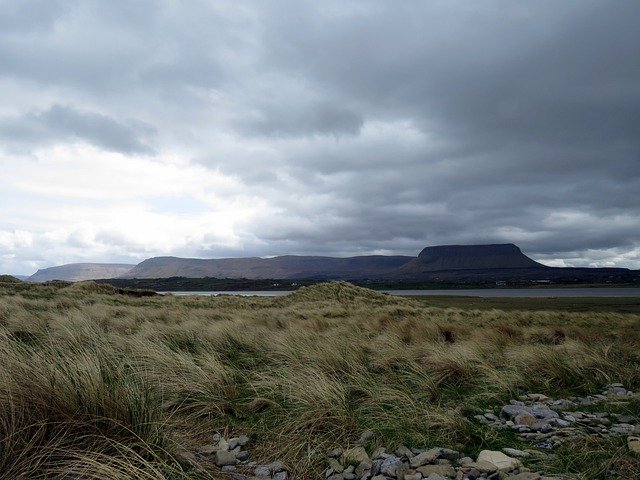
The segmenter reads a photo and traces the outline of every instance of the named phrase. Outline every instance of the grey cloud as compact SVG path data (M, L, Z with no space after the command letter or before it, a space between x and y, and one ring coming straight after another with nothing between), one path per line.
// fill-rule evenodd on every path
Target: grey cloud
M188 2L187 6L154 2L85 2L81 8L61 1L28 16L13 9L2 21L21 26L0 33L0 80L16 82L23 93L40 88L59 104L88 105L89 112L59 107L0 121L0 133L6 142L20 140L22 146L80 138L104 148L125 152L188 150L196 162L233 176L275 213L256 220L239 234L241 247L190 246L174 253L198 255L308 253L341 254L381 251L414 254L427 244L514 241L532 255L602 261L602 255L640 267L632 252L640 248L640 112L639 3L587 0L520 2L382 2L300 2L283 0L274 2ZM123 119L139 118L143 125Z
M253 117L242 122L239 127L250 133L269 136L300 136L317 134L338 136L345 135L358 135L364 120L356 113L340 106L324 104L305 105L301 108L297 106L267 105L259 109Z
M143 142L144 138L152 134L153 130L150 126L137 122L132 122L128 125L119 122L103 114L78 110L68 106L55 105L46 110L29 114L21 118L9 117L0 118L0 137L8 142L32 148L39 145L68 140L82 140L104 149L124 153L152 153L152 149Z

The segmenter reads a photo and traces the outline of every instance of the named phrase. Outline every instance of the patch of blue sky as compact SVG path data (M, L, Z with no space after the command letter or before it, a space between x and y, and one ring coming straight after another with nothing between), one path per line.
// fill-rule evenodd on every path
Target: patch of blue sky
M152 211L164 214L196 214L211 211L211 207L206 204L195 197L190 195L183 195L179 196L169 196L155 197L149 200Z

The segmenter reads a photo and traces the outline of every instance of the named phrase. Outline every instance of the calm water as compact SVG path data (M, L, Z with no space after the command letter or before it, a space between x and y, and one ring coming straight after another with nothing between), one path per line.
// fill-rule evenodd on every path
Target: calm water
M464 296L487 297L610 297L640 297L640 288L537 288L535 289L467 289L445 290L386 290L382 292L400 296ZM292 291L207 291L205 292L159 292L163 293L170 293L177 296L193 295L200 296L235 295L240 296L257 296L274 297L288 295Z

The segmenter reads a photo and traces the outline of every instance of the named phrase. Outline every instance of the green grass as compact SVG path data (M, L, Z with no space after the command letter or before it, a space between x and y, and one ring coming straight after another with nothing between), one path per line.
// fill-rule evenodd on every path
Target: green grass
M217 478L220 474L203 458L198 467L184 461L180 452L196 452L214 431L252 436L251 453L260 461L284 460L294 479L319 478L325 465L324 451L353 444L364 430L373 429L377 435L370 446L449 447L473 454L484 448L523 447L523 443L510 432L491 430L470 420L473 414L503 403L525 392L567 396L597 392L604 384L619 380L631 389L640 389L640 315L612 310L607 312L541 311L506 309L438 308L429 303L440 300L396 298L342 283L316 285L281 298L134 296L118 294L112 287L88 283L49 285L1 284L0 290L0 438L0 477L57 478L76 476L105 479L164 479ZM540 468L573 471L584 478L598 478L610 455L620 466L620 478L632 478L640 472L637 463L614 442L597 442L562 451L555 459L540 460ZM596 454L586 459L590 447Z

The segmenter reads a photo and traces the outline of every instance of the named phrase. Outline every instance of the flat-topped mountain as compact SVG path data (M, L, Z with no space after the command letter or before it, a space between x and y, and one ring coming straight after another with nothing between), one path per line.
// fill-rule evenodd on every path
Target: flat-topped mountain
M206 277L259 279L344 278L365 278L391 275L399 267L416 258L407 256L386 256L378 255L341 258L318 256L298 256L289 255L269 258L250 257L244 258L209 259L195 259L172 257L155 257L144 261L120 277L123 278L162 278L177 277L200 278Z
M31 282L43 282L55 280L72 281L79 281L112 278L125 274L136 265L128 264L90 263L72 263L38 270L35 274L27 279Z
M399 269L402 274L415 274L439 271L491 269L507 269L548 268L523 254L519 247L513 244L490 244L486 245L444 245L427 247L421 251L419 256Z

